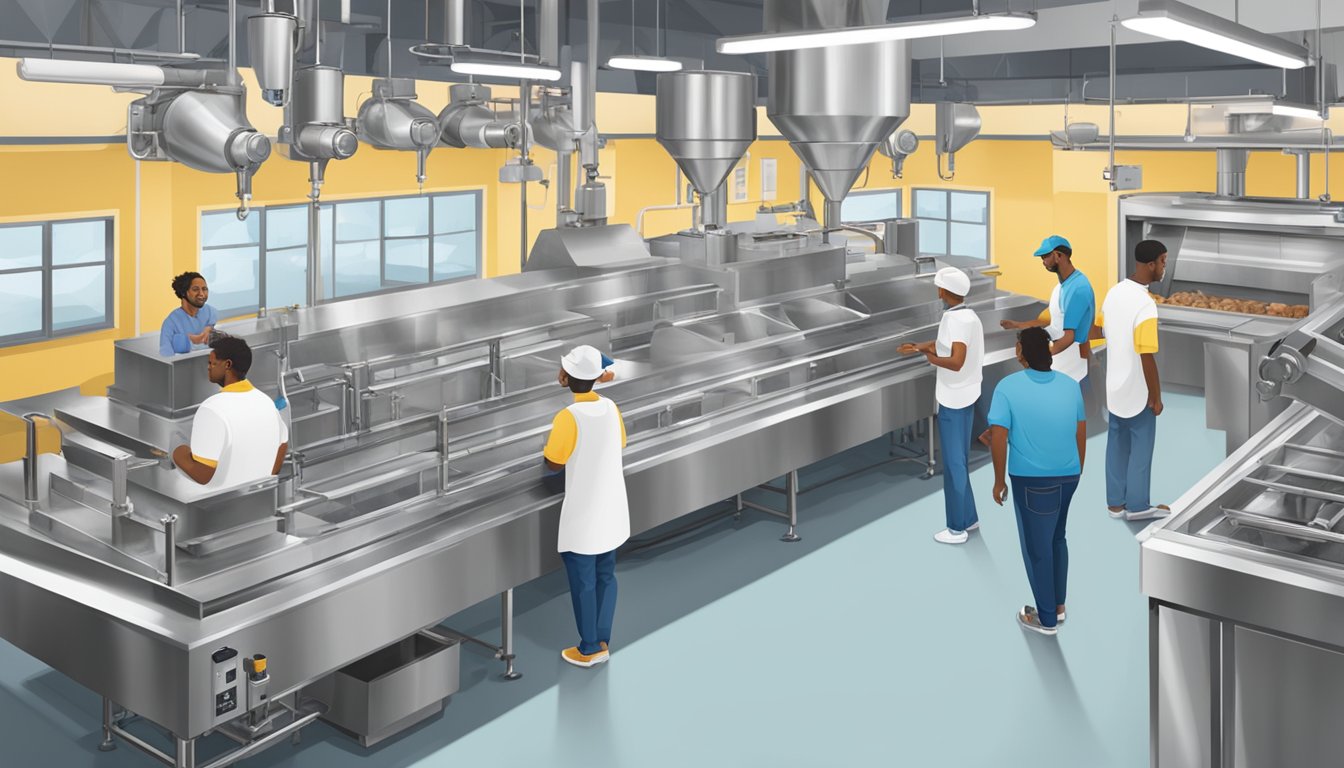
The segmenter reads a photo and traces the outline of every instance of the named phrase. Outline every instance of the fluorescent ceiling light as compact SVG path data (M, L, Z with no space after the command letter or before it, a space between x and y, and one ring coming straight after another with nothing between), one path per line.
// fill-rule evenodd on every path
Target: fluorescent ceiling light
M725 54L743 54L860 44L981 32L1022 30L1036 25L1035 13L1002 13L931 19L891 24L719 38L716 47L718 52Z
M662 57L634 55L625 55L623 56L615 56L608 60L607 64L608 68L637 71L662 72L671 72L680 71L683 67L682 62Z
M1179 41L1233 55L1270 66L1288 69L1301 69L1308 64L1308 52L1304 47L1172 0L1142 0L1139 6L1139 15L1121 21L1125 27L1138 32L1170 40Z
M17 62L17 74L24 81L101 85L117 87L155 87L165 84L165 75L163 69L157 66L150 65L53 59L23 58Z
M539 64L501 58L486 59L458 54L454 59L450 67L451 71L459 74L525 80L555 81L561 79L560 69Z

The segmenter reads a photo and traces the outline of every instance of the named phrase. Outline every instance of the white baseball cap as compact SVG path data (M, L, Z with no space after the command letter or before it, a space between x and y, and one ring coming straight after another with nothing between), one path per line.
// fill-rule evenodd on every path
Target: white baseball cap
M954 294L961 297L967 296L970 290L971 284L970 278L962 270L952 267L948 267L939 270L934 277L935 286L945 289Z
M573 349L561 358L561 366L563 371L571 377L578 380L597 380L603 373L601 352L589 345L581 345Z

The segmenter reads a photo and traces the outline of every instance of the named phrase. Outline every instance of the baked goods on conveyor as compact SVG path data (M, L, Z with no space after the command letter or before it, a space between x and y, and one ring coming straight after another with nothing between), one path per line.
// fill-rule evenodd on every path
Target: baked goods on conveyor
M1198 291L1182 291L1165 298L1151 293L1156 303L1205 309L1299 319L1307 317L1309 310L1308 305L1292 305L1280 303L1271 303L1211 295Z

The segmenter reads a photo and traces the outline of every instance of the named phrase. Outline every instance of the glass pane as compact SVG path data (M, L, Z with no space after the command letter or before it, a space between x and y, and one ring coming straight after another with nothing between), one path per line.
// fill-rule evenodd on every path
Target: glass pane
M476 277L479 273L477 247L477 234L472 232L447 235L441 235L434 238L434 280L438 281L468 277Z
M951 192L950 199L951 220L979 224L987 224L987 213L988 195L984 193Z
M270 209L265 210L266 222L266 245L268 249L279 249L307 245L308 206L296 206Z
M921 254L938 255L947 255L947 225L945 221L920 219L919 224L919 249Z
M106 290L106 266L93 266L58 269L52 271L52 331L58 332L84 326L101 324L107 321Z
M56 265L77 264L95 262L105 262L107 258L108 243L107 238L109 226L108 221L93 221L62 223L52 223L52 263Z
M389 240L385 242L386 262L384 268L384 284L388 286L429 283L429 240L425 238L404 240Z
M386 237L419 236L429 234L429 200L425 198L402 198L386 200L384 211L385 221L384 228Z
M202 252L200 271L207 281L210 291L210 304L214 305L221 317L255 310L259 305L260 296L259 285L259 247L249 247L206 250Z
M8 226L0 228L0 270L42 267L42 226ZM0 336L5 333L0 330Z
M371 242L339 244L335 245L334 296L338 298L377 291L381 288L380 257L380 242ZM338 209L338 227L340 213Z
M201 220L201 247L259 244L259 237L261 216L254 211L245 221L239 222L233 210L220 212L204 213Z
M941 190L915 190L914 197L914 215L919 218L934 218L947 219L947 193Z
M266 302L269 307L282 307L296 304L305 306L307 289L306 282L306 247L271 250L266 253Z
M355 203L340 203L335 205L336 213L336 238L338 242L346 242L377 239L381 236L380 227L380 203L376 201Z
M987 260L987 229L985 225L954 222L950 225L951 233L951 255L964 256Z
M457 232L474 231L477 227L477 196L474 192L465 194L443 195L434 197L434 234L441 234Z
M858 222L877 221L900 217L900 190L891 190L878 193L849 194L842 203L842 222Z
M0 275L0 336L6 336L38 332L42 331L42 272L31 272Z

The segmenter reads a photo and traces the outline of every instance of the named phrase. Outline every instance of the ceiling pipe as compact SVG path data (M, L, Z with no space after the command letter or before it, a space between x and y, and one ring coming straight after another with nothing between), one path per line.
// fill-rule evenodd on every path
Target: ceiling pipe
M558 65L560 56L559 38L560 20L560 0L539 0L538 13L538 51L541 63L553 66Z
M1246 173L1249 151L1244 149L1217 149L1216 154L1216 161L1217 165L1216 190L1217 195L1224 197L1244 197L1246 192Z

